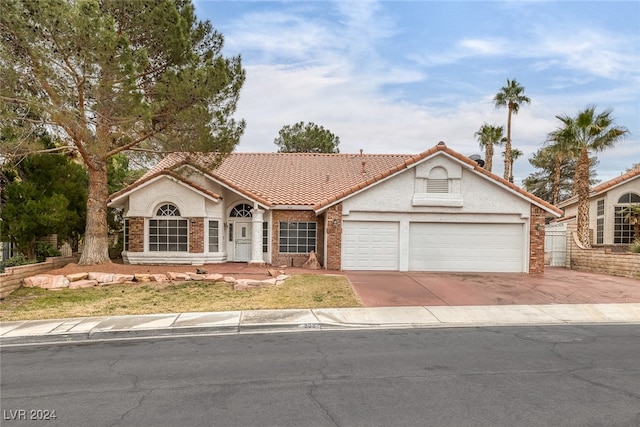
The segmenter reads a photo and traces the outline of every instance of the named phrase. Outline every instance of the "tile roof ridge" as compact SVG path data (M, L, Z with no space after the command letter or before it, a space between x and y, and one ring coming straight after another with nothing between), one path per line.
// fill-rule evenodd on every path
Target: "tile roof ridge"
M599 184L592 188L589 192L589 197L594 196L603 191L625 182L634 177L640 175L640 167L638 167L622 174L616 177ZM578 200L578 195L574 195L558 203L564 206Z
M619 183L625 182L627 180L640 174L640 167L637 167L616 177L609 180L594 187L590 192L598 192L613 186Z

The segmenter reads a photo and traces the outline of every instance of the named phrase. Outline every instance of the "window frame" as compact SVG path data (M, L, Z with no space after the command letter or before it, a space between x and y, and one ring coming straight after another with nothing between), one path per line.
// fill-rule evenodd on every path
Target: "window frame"
M189 252L189 223L188 219L180 217L180 212L176 205L165 203L156 210L156 216L147 220L147 234L148 238L147 247L149 252L159 252L163 253L170 252Z
M221 237L220 232L220 221L216 219L214 220L208 220L208 233L207 244L208 252L220 252ZM215 243L212 242L212 238L215 238ZM214 245L215 250L212 250L212 245ZM212 226L214 223L216 227L212 228ZM215 233L211 232L215 229Z
M279 253L288 254L307 254L311 251L317 252L318 227L317 222L311 221L279 221L278 248Z

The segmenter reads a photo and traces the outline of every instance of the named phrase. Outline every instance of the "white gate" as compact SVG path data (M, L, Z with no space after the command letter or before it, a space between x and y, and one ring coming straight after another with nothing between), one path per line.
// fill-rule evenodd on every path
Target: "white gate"
M567 227L566 222L562 224L548 224L545 228L545 265L565 267L566 257L566 241Z

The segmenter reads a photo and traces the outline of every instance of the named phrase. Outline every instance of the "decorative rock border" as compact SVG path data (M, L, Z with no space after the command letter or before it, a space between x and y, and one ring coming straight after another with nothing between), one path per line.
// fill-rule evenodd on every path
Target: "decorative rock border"
M119 274L95 272L81 273L76 273L65 275L42 274L25 278L24 287L38 287L51 290L57 290L66 288L75 289L129 283L162 282L180 282L199 281L215 283L222 282L232 285L235 290L246 290L261 287L280 285L291 276L281 271L267 270L272 278L263 280L249 279L238 279L220 274L210 274L200 269L198 272L188 273L169 272L165 274L148 274L144 273L132 274Z

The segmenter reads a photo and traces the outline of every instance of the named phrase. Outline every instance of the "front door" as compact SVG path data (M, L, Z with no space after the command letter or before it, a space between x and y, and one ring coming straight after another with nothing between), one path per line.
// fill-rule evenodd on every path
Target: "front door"
M249 262L251 258L251 222L235 221L233 230L235 243L234 256L234 261L239 262Z

